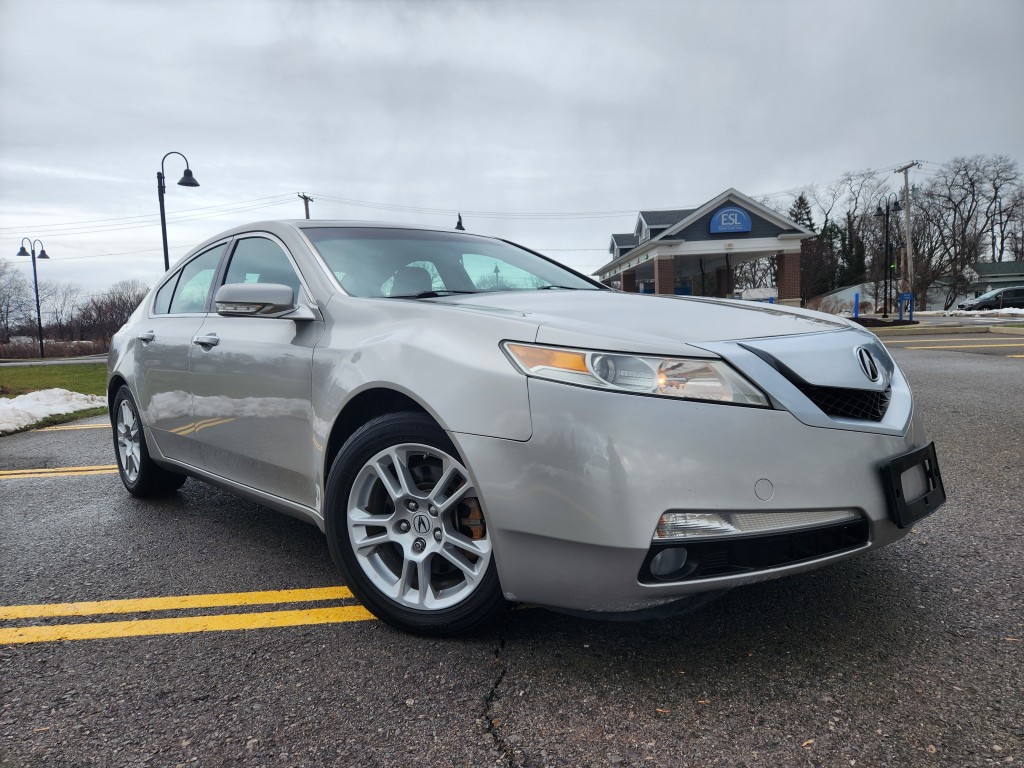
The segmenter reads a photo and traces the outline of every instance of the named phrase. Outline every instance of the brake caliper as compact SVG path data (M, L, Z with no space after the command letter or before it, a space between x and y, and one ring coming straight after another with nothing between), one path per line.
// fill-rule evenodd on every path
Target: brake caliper
M480 540L485 538L486 530L481 508L477 499L473 498L468 498L459 505L457 517L458 530L472 540Z

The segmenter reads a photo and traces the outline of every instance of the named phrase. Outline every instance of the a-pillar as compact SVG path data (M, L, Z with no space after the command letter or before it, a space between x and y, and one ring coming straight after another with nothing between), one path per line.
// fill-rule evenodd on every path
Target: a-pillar
M637 289L636 284L636 275L635 271L628 271L620 274L621 284L621 291L626 292L635 293Z
M666 295L674 295L675 291L675 262L674 257L663 257L657 259L655 263L655 294Z
M799 300L801 296L800 261L801 253L781 253L776 256L779 301L792 300Z

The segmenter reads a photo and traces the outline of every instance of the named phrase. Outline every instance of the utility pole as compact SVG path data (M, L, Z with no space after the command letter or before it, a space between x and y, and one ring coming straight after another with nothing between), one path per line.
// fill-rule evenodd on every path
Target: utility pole
M911 205L908 169L921 166L920 162L914 161L894 171L894 173L903 173L904 177L905 225L905 268L903 272L907 287L912 295L914 291L914 266L911 221Z
M302 193L298 193L298 197L303 200L304 204L305 213L305 217L308 221L310 218L309 207L309 203L315 201L310 197Z

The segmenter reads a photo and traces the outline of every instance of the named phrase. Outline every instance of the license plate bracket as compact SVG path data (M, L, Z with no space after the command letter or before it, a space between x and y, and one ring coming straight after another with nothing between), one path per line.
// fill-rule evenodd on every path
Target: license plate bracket
M945 503L946 496L938 465L934 442L930 442L927 446L891 460L882 467L883 482L889 502L890 514L899 528L906 528L932 513ZM924 490L920 491L906 487L907 472L916 468L923 472ZM907 499L908 490L912 497Z

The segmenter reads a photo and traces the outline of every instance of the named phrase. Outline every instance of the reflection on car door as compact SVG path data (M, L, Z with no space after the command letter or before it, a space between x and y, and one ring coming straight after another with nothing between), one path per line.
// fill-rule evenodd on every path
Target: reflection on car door
M311 384L313 347L323 331L323 322L262 317L225 317L217 315L213 307L191 348L191 389L193 397L196 447L200 454L199 465L231 481L315 508L317 501L312 468L316 453L312 438ZM268 236L250 236L236 242L222 283L274 283L288 285L299 302L307 303L300 279L282 244Z
M143 332L138 334L135 344L135 377L139 408L143 423L147 425L158 449L164 456L189 463L194 457L189 436L192 414L189 375L189 358L192 340L204 322L211 286L227 244L222 243L198 255L173 274L155 294L149 317Z

